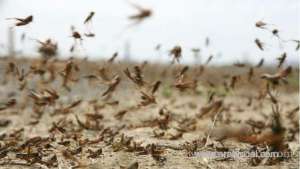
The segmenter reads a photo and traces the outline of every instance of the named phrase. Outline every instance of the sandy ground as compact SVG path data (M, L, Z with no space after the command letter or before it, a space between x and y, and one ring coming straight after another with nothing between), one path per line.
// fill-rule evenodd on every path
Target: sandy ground
M26 73L32 61L1 60L1 76L2 84L0 88L1 106L5 107L10 99L16 99L16 104L0 111L1 120L8 120L8 125L1 125L0 132L0 154L7 150L7 155L0 158L0 168L69 168L73 167L97 169L104 168L169 168L173 169L192 168L258 168L297 168L299 164L298 123L298 111L291 113L299 104L299 96L297 84L290 83L279 87L274 92L278 103L281 122L284 130L280 144L286 146L283 151L289 151L293 156L282 160L262 158L256 161L252 158L212 158L197 156L189 156L190 152L244 151L248 152L256 148L262 151L269 151L273 146L263 141L249 141L250 136L261 136L266 133L271 133L272 117L272 102L268 96L259 100L257 98L261 84L265 82L259 78L252 83L242 82L237 84L234 90L225 91L222 87L222 83L219 77L225 72L221 68L206 72L199 78L196 90L188 90L182 92L171 86L174 80L173 73L159 76L164 67L144 66L144 78L151 82L158 80L162 82L159 90L155 93L156 103L145 106L137 107L141 100L138 87L123 74L123 70L128 67L132 70L133 64L120 64L110 68L111 74L116 73L121 74L121 82L109 98L101 96L107 86L96 81L89 81L83 76L95 73L97 69L106 65L102 63L84 63L75 61L81 70L74 73L74 77L80 78L78 82L70 82L71 92L61 86L62 78L59 74L64 68L65 62L55 68L56 80L47 84L42 82L42 76L34 75L26 77L27 83L23 90L19 90L21 82L11 73L5 72L9 61L14 62L19 68L24 67ZM52 103L41 106L37 106L34 99L28 95L32 90L37 92L52 87L60 97ZM215 96L210 103L222 100L222 108L205 116L199 117L202 108L208 105L208 91L215 91ZM38 153L41 159L34 162L34 158L20 159L17 154L29 154ZM33 137L49 138L44 144L43 140L30 146L25 142ZM229 72L244 76L247 68L239 68L231 67ZM263 127L255 128L248 124L249 120L262 123ZM46 166L39 161L47 161L53 155L57 158ZM81 99L79 104L67 109L67 106ZM88 157L99 149L103 151L94 157ZM24 129L17 136L9 135L20 129ZM206 85L208 80L214 82L215 86ZM83 126L77 121L76 116L84 124ZM278 136L272 135L271 140L275 140ZM49 131L55 124L59 127ZM189 77L198 76L190 72ZM127 111L123 116L119 113L123 111ZM292 76L297 76L298 72L294 72ZM78 148L78 153L71 153ZM133 165L136 161L139 167Z

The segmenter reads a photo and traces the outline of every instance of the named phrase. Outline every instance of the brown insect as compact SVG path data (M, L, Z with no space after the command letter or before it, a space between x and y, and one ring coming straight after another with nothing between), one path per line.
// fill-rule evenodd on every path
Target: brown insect
M161 83L160 81L156 81L151 90L151 92L152 93L148 94L145 92L141 90L140 92L142 96L141 97L141 101L139 105L140 106L146 106L150 104L155 104L156 102L155 96L154 95L158 89Z
M93 121L98 120L99 120L103 119L103 115L102 114L92 113L87 113L89 114L85 114L86 118L91 120L95 120Z
M285 78L291 73L292 69L292 67L290 66L288 67L287 68L280 71L275 74L271 75L272 74L265 74L261 75L261 78L266 80L272 83L273 84L279 84L279 81L284 81L285 83L286 79Z
M279 34L279 30L278 29L274 29L271 31L273 35L280 39Z
M206 64L206 65L210 63L214 56L212 55L210 55L205 64Z
M77 163L78 166L81 166L81 162L74 156L71 154L72 153L66 150L62 150L61 152L63 157Z
M98 71L100 78L104 81L108 81L106 82L110 81L111 78L110 78L108 74L108 70L105 68L100 68Z
M269 25L265 22L260 20L261 21L257 21L255 24L256 27L262 29L267 29L266 26Z
M42 105L53 104L59 97L59 95L52 89L46 89L40 92L36 92L33 90L30 91L29 96L30 97L33 99L36 105Z
M71 26L71 36L74 40L74 44L70 47L69 51L71 52L75 52L74 51L77 46L78 40L79 42L79 44L82 45L83 38L82 38L81 34L77 31L76 31L74 26Z
M98 158L102 153L102 148L100 148L95 151L93 151L89 149L88 150L89 155L86 157L91 158Z
M281 56L276 59L279 61L279 62L277 67L280 68L283 64L286 59L287 55L285 51Z
M56 109L54 115L59 114L66 114L70 113L71 109L72 109L78 106L82 103L82 100L76 100L78 101L74 101L74 102L70 104L65 107L58 109Z
M179 62L180 57L181 59L182 54L182 50L181 46L177 46L173 47L169 52L169 55L172 56L173 56L172 64L173 63L174 63L176 60L178 64Z
M95 12L93 11L91 11L84 21L84 24L88 24L86 23L91 22L92 19L95 14Z
M73 72L73 70L77 71L80 69L77 67L78 66L74 64L72 60L69 60L66 65L63 71L61 73L60 71L60 75L63 77L63 81L62 86L66 88L69 92L70 90L70 89L68 85L68 82L71 81L75 82L79 80L78 79L74 79L72 76Z
M257 68L261 68L259 67L263 66L264 62L264 58L262 58L256 66Z
M100 123L96 123L93 125L88 121L82 122L76 114L75 116L76 120L78 124L81 128L83 128L87 130L93 130L98 131L102 129L104 127L101 125L98 124Z
M79 32L75 31L73 33L72 31L72 36L76 41L76 39L83 40L81 34Z
M183 74L181 75L180 76L176 78L175 82L172 86L180 90L181 91L185 91L183 90L190 89L195 90L197 87L197 81L196 79L189 81L185 79L185 75Z
M122 110L118 112L113 116L116 118L116 119L121 120L128 111L126 110Z
M240 141L249 143L257 145L260 144L264 144L268 145L273 152L287 152L288 150L285 145L284 142L284 137L285 131L282 125L281 118L279 110L277 103L275 106L272 106L272 123L270 128L273 131L260 134L256 134L248 136L244 136L239 138Z
M265 43L261 42L257 37L254 41L258 48L263 51L264 49L264 44Z
M90 32L89 33L85 33L83 34L87 37L90 37L91 38L96 36L94 33Z
M53 121L52 126L49 130L50 133L51 131L51 133L57 130L58 131L63 134L66 133L66 129L65 129L61 126L58 124L62 121L60 121L56 123L54 122Z
M135 21L135 24L138 24L145 20L147 18L149 18L152 14L152 10L142 7L139 5L129 2L131 6L138 10L138 13L130 16L129 15L129 19Z
M156 93L157 89L158 90L161 83L161 81L156 81L158 82L155 82L151 91L152 94Z
M20 146L21 149L25 149L24 148L33 146L38 145L43 142L47 141L49 138L43 138L39 136L34 137L30 138L29 139L25 141L26 142L21 145Z
M116 88L120 82L121 78L117 75L115 75L111 81L107 83L108 87L107 90L101 95L104 96L105 96L110 94L116 90Z
M57 54L57 50L58 48L57 43L52 42L52 40L51 39L47 39L45 42L39 41L41 40L35 40L41 45L38 50L40 54L41 54L45 57L48 58L56 55Z
M208 91L207 103L211 103L214 99L214 97L216 94L216 92L212 91Z
M16 156L16 158L24 160L28 163L33 164L39 161L40 161L41 158L39 153L17 153Z
M188 71L189 67L188 66L184 66L181 71L180 71L176 77L178 78L179 77L183 75Z
M25 18L7 18L9 19L13 19L19 21L15 23L15 26L23 26L28 24L33 21L33 16L31 15Z
M114 61L117 57L118 56L118 52L115 52L112 56L107 62L110 64L114 62Z
M77 31L76 30L74 26L71 26L71 35L72 33L71 37L73 37L75 42L74 47L78 39L79 41L80 39L80 43L81 43L83 39L82 38L81 34Z
M166 158L162 157L162 154L166 151L163 148L159 147L154 144L149 144L151 145L147 145L146 148L147 151L150 155L151 153L151 155L154 160L162 162L166 160Z
M142 71L138 66L134 66L134 73L131 73L127 67L124 71L124 72L126 76L138 86L141 87L145 85L147 83L143 80Z
M14 67L16 68L16 71L17 77L20 82L25 80L25 78L29 76L30 72L30 71L26 73L25 74L25 70L23 69L21 69L21 72L18 67Z
M0 111L3 110L4 110L11 107L15 106L17 102L16 103L16 99L12 99L8 100L6 103L2 103L0 106Z
M221 100L217 100L215 101L214 101L210 103L209 104L204 106L200 109L200 113L198 114L197 115L198 118L201 118L205 116L213 116L220 111L223 106L223 101Z

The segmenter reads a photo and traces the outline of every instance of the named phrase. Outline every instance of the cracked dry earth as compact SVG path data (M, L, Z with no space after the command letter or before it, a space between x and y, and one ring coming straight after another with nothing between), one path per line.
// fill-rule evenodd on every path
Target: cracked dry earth
M279 134L274 133L274 117L275 105L267 94L264 98L257 98L265 81L259 78L260 73L265 71L276 72L276 70L258 70L251 83L242 79L247 75L247 68L240 68L232 67L207 69L200 75L195 73L196 67L188 70L188 77L197 77L198 82L196 89L189 89L182 91L172 86L176 73L181 67L172 68L168 66L146 65L143 69L143 78L150 83L160 80L161 84L155 95L156 102L145 106L137 106L141 101L141 94L138 87L125 76L123 72L127 67L131 70L137 64L119 63L108 66L101 62L88 62L80 60L72 61L78 66L78 70L73 71L73 75L77 80L69 83L70 91L61 86L63 77L59 75L65 68L66 61L49 61L47 65L53 64L55 68L55 80L46 83L49 74L46 66L39 68L45 70L44 74L30 74L25 78L26 84L13 73L6 72L8 62L13 62L19 69L24 68L25 73L29 71L30 65L40 65L40 60L18 59L2 59L1 64L1 79L2 83L0 87L1 106L0 151L0 168L74 168L109 169L122 168L126 169L145 168L169 168L173 169L206 168L218 169L223 168L297 168L299 147L298 141L298 112L297 107L299 102L298 85L291 82L285 85L280 85L273 90L280 119L280 124L284 131ZM241 151L279 151L292 153L290 158L212 158L197 156L190 156L192 152L210 151L214 152ZM97 74L100 67L107 67L109 77L119 73L121 81L109 98L101 96L107 86L103 83L85 78L89 74ZM43 104L31 97L30 92L39 92L50 88L60 96L51 103ZM241 79L233 89L224 90L222 78L227 81L225 73L241 75ZM210 105L214 106L205 116L200 114ZM290 76L294 78L298 76L298 70L294 70ZM162 73L166 67L169 72ZM270 136L265 139L264 135Z

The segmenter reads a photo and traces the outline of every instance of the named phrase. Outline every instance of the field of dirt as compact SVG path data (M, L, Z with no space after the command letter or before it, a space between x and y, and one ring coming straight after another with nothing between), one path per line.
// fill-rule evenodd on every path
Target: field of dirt
M8 58L0 59L0 117L0 168L50 168L131 169L159 168L172 169L206 168L210 169L231 168L251 168L255 169L280 168L297 168L299 164L299 70L293 67L290 73L288 65L279 69L275 68L257 67L249 65L223 66L206 66L162 65L146 63L125 63L117 60L103 61L89 61L82 59L73 59L65 60L51 59L46 61L39 59ZM284 157L221 157L209 158L200 152L275 152L285 154ZM262 78L262 74L276 75L277 71L280 75L277 79L267 78Z

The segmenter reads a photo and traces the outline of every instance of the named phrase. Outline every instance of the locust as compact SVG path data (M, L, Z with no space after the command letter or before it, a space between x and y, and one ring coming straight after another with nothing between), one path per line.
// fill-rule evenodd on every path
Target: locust
M29 97L33 99L35 104L40 106L50 104L54 104L54 103L59 97L59 96L56 92L55 90L51 89L46 89L44 90L40 91L42 92L37 92L33 90L30 91L29 96Z
M0 105L0 111L3 110L10 108L16 105L17 102L16 99L11 99L7 101L8 102L2 103Z
M93 11L91 11L84 21L84 24L86 24L92 21L92 19L95 14L95 12Z
M180 60L180 59L182 56L182 50L181 46L177 46L179 45L175 46L169 51L169 55L172 56L173 56L172 64L173 63L176 61L178 64Z
M81 34L79 32L75 31L73 33L72 31L72 36L75 40L79 39L81 42L83 40Z
M74 102L70 104L65 107L58 109L56 109L54 114L52 115L61 114L67 114L71 112L71 108L72 109L78 106L82 103L82 100L76 100L78 101L74 101Z
M129 19L134 21L136 25L137 24L138 24L145 20L147 18L151 17L152 15L152 10L150 9L145 8L137 4L136 4L129 2L129 4L133 7L138 10L138 13L133 15L129 16Z
M264 62L264 58L262 58L256 66L256 68L261 68L259 67L263 66Z
M117 57L118 56L118 52L115 52L107 62L110 64L114 62L114 61Z
M116 118L116 119L121 120L128 111L126 110L122 110L118 112L113 116Z
M210 63L214 56L212 55L210 55L207 60L205 64L206 65L208 65Z
M95 151L93 151L89 149L88 150L89 155L86 157L91 158L98 158L102 153L102 148L100 148Z
M121 78L117 75L115 75L111 81L107 83L108 87L102 94L102 96L105 96L110 94L116 90L116 88L119 84L121 80Z
M46 40L44 41L46 42L39 41L41 40L35 40L41 45L38 50L40 54L41 54L47 58L54 56L57 54L58 47L57 43L54 43L50 38Z
M141 101L138 106L146 106L150 104L155 104L156 102L155 96L154 95L157 91L158 90L161 83L160 81L156 81L151 90L150 94L149 94L144 91L140 90L141 97Z
M282 70L281 70L274 74L268 74L266 73L261 75L261 78L266 80L272 83L273 84L279 84L280 81L286 82L286 77L292 72L292 68L293 67L289 66L288 67Z
M85 36L91 38L96 36L94 33L90 32L88 33L84 33Z
M265 25L266 26L267 26L267 22L266 24L265 22L260 20L261 21L257 21L255 24L256 27L262 29L266 29Z
M79 80L72 77L73 73L73 70L78 71L79 69L74 63L72 60L69 60L66 64L64 70L59 74L63 77L63 81L62 86L68 90L69 92L70 90L70 89L68 85L69 81L77 82Z
M214 101L206 105L201 108L199 114L198 113L197 117L200 118L207 116L212 116L219 112L223 106L223 100L217 100L215 101Z
M24 18L6 18L9 19L13 19L17 21L15 24L15 26L24 26L32 22L33 20L33 15L29 15L31 16L28 16Z
M146 83L143 78L142 71L140 68L141 67L135 66L134 67L134 73L131 73L127 67L124 71L124 72L127 77L139 87L143 87Z
M287 55L287 54L285 51L282 55L281 53L281 56L276 59L279 61L279 62L277 67L280 68L282 66L286 59Z
M181 74L183 75L179 75L175 80L174 84L172 86L180 90L181 91L185 91L186 89L190 89L195 90L197 87L197 81L196 79L192 80L186 80L186 78L185 74Z
M263 51L264 49L264 44L265 43L261 42L257 37L254 41L256 45L259 49Z

